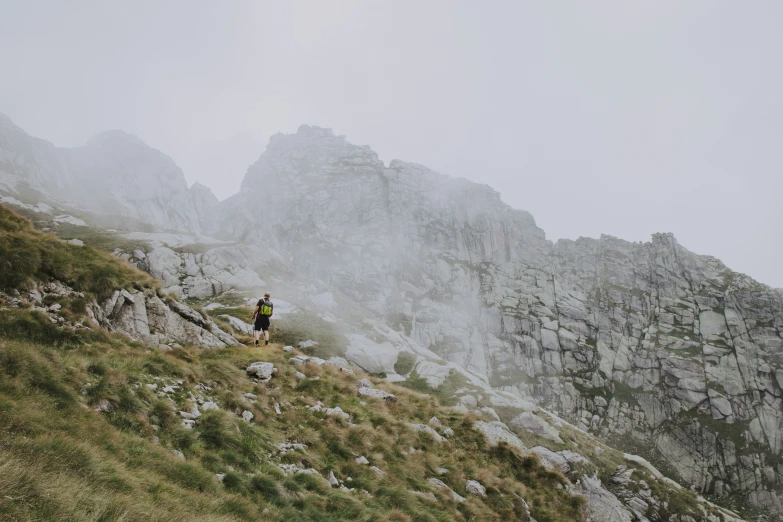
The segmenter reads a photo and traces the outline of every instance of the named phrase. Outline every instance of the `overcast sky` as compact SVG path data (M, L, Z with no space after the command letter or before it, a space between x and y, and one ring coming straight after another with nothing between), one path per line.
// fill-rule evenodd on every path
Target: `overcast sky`
M783 1L615 1L503 2L320 0L311 2L213 1L0 1L0 109L30 133L63 146L80 145L99 131L120 127L175 158L190 182L201 181L223 199L236 191L249 164L259 157L272 133L294 132L303 122L332 128L355 143L371 145L385 162L398 158L493 186L511 206L531 211L550 239L608 234L646 242L654 232L674 232L681 244L698 253L714 255L733 267L775 287L783 287Z

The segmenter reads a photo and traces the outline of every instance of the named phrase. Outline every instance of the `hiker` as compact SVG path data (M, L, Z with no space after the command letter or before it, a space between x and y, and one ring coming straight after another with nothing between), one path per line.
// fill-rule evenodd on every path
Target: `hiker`
M266 292L263 298L259 300L253 314L254 328L255 346L259 346L259 337L261 332L263 332L265 342L265 346L269 344L269 333L270 319L273 313L273 304L270 300L270 293Z

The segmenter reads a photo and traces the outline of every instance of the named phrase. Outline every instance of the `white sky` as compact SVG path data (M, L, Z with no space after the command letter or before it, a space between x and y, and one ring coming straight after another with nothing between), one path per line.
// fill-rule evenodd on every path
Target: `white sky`
M120 127L175 158L190 182L201 181L222 199L237 191L246 168L262 153L270 134L294 131L303 122L332 128L355 143L371 145L386 162L396 157L493 186L511 206L531 211L550 239L610 234L631 240L649 240L651 232L670 231L690 250L719 257L731 267L777 287L783 287L783 60L783 1L752 0L500 2L331 0L307 2L215 1L0 1L0 110L30 133L64 146L80 145L99 131Z

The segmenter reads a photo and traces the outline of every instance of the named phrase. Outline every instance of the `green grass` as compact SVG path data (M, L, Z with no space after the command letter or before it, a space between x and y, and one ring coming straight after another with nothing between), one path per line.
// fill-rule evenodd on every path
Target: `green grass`
M490 449L472 426L471 419L440 407L436 398L391 385L384 385L400 398L396 404L360 400L355 391L355 378L334 368L309 365L299 369L311 378L301 382L293 375L297 371L277 345L258 350L241 347L209 352L191 348L159 353L119 336L103 333L103 337L73 338L66 347L44 336L35 341L0 336L0 471L0 519L17 520L479 520L524 520L513 502L514 493L527 499L539 520L583 520L581 502L555 486L566 479L508 448ZM222 410L204 412L194 431L185 430L176 411L187 409L188 392L199 394L199 382L212 387L208 393ZM469 496L466 503L458 505L426 481L439 466L452 471L441 479L464 497L467 478L480 480L492 494L486 499ZM285 478L270 456L282 441L304 442L308 448L282 456L280 461L318 469L322 477L300 474ZM439 445L405 426L409 422L425 422L434 415L456 430L452 441ZM251 382L242 369L254 360L270 360L279 370L268 387ZM340 406L352 415L352 425L305 409L318 400L329 406ZM368 491L372 498L331 488L324 478L331 470L341 479L352 478L348 486ZM182 381L182 389L164 398L145 384L167 385ZM360 454L385 471L383 476L353 461ZM248 425L236 415L246 408L257 417ZM415 496L411 491L434 492L436 503ZM92 409L107 400L112 410L101 414ZM283 416L274 414L274 403L283 404ZM241 397L244 392L256 393L257 402ZM408 454L410 446L423 449L424 453ZM185 462L173 455L175 449L185 454ZM25 310L3 311L25 316ZM213 474L226 474L221 484Z
M28 287L35 281L46 281L56 279L79 291L90 293L100 298L107 297L116 289L136 287L155 288L159 286L149 275L110 255L88 246L80 247L66 244L52 235L37 231L28 220L0 205L0 290L18 289Z

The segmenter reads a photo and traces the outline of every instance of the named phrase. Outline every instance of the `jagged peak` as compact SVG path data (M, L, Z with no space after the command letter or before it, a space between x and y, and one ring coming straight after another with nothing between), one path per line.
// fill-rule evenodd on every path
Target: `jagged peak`
M209 203L210 205L219 203L218 199L210 188L198 182L194 182L189 189L190 192L193 196L198 198L202 201Z
M335 137L333 129L329 128L325 128L318 126L312 125L302 124L297 130L296 134L304 136L325 137ZM338 136L343 138L346 136Z
M211 189L205 185L199 182L195 182L191 185L190 190L193 191L206 191L210 193L212 193Z

